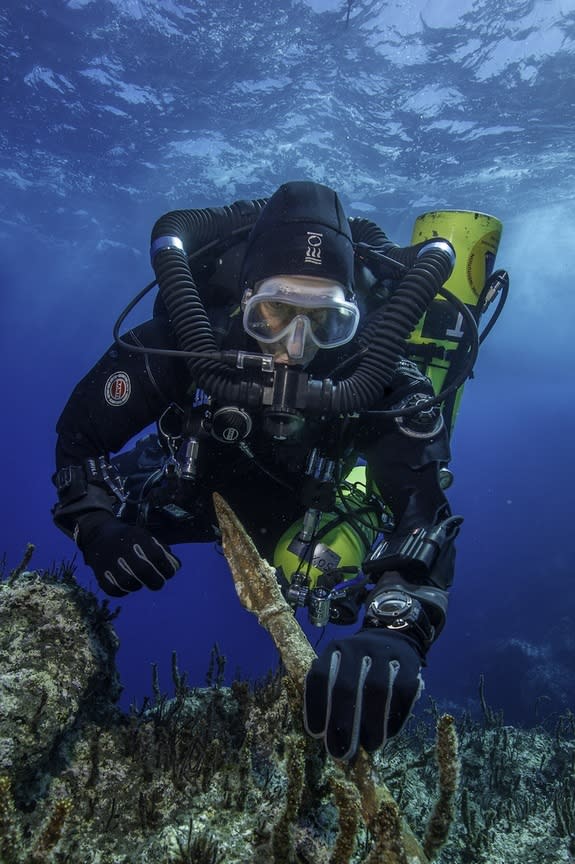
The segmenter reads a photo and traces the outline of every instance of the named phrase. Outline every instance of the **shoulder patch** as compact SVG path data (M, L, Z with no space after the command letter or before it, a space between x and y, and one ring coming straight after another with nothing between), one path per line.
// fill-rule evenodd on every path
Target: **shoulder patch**
M126 404L130 397L131 393L131 381L127 373L123 372L114 372L107 380L104 387L104 397L107 404L113 407L117 407Z

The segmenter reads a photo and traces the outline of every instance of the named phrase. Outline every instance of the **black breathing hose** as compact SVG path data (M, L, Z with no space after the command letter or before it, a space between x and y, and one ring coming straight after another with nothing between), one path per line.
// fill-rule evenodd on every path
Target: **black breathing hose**
M376 250L381 255L391 250L400 248L389 239L383 230L376 224L367 219L360 217L350 217L349 222L354 245L362 244L372 250Z
M218 350L210 323L189 266L188 256L216 239L225 239L241 229L251 227L265 204L265 199L249 201L238 201L228 207L172 211L159 218L153 227L151 241L152 262L162 299L165 305L179 345L183 350L191 352L210 353ZM229 366L210 360L199 360L189 357L186 361L194 381L205 374L229 375Z
M363 355L355 372L348 378L338 382L333 398L335 413L348 413L365 410L382 394L391 381L398 361L405 354L407 341L436 294L450 275L454 260L445 243L425 243L405 248L393 247L386 250L388 257L409 268L401 283L388 302L373 319L361 335L360 341L369 345L370 350Z

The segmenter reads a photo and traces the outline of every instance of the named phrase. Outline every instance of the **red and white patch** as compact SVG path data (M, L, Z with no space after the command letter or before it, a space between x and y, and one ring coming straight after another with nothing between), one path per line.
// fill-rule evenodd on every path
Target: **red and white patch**
M125 404L129 399L131 392L131 382L129 376L123 372L116 372L110 376L106 382L104 392L105 400L110 406L117 407Z

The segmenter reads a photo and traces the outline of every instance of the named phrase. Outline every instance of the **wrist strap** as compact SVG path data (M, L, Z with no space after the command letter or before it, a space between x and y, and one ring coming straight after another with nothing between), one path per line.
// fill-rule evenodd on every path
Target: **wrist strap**
M112 493L121 503L127 499L123 487L122 480L119 473L107 460L105 456L98 457L88 457L79 465L71 465L63 467L54 475L53 480L57 490L60 504L65 506L74 502L86 495L90 485L99 486Z

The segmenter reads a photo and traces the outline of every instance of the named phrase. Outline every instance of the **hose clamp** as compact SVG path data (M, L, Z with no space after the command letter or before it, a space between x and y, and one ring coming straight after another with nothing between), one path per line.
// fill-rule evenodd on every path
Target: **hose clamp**
M435 240L428 242L423 246L419 250L416 257L419 258L431 251L437 250L442 252L448 256L452 270L456 262L456 255L453 247L447 240Z
M155 239L151 244L150 253L150 258L153 265L153 263L155 258L158 253L166 249L176 249L183 252L185 251L183 242L179 237L175 236L164 235Z

